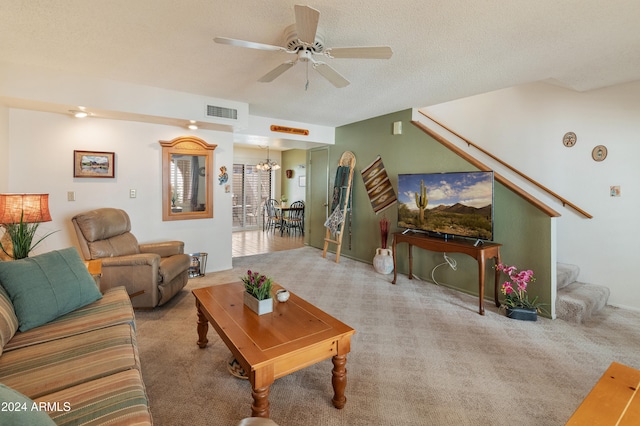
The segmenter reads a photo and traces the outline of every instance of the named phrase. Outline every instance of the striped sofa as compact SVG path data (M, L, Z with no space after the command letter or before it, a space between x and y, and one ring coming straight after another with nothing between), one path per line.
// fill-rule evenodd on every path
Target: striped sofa
M124 287L116 287L107 291L102 298L88 305L64 315L51 322L24 332L16 331L10 336L10 330L0 329L0 366L0 383L31 399L42 411L46 411L56 424L63 425L68 424L151 425L152 421L147 397L141 374L136 340L134 314L129 297ZM18 318L11 318L12 306L7 293L0 288L0 316L5 318L0 324L18 323Z

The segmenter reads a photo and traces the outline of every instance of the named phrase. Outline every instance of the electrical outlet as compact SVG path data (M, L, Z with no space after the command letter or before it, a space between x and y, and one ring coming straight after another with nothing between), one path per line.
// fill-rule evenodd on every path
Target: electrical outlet
M136 198L137 194L137 193L136 189L130 189L130 198Z
M67 197L68 201L74 201L76 200L75 196L75 192L74 191L70 191L67 193Z

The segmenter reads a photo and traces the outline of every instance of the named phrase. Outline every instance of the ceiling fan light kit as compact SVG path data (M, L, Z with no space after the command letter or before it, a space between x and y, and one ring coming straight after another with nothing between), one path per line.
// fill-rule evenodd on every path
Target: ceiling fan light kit
M321 55L331 59L341 58L370 59L389 59L393 53L391 48L387 46L353 47L347 47L327 48L324 43L324 34L318 28L320 12L308 6L294 5L295 24L286 27L284 31L285 47L222 37L213 38L216 43L261 50L283 52L296 55L296 59L284 62L260 78L259 82L271 82L291 68L298 62L306 62L308 71L308 64L312 63L312 68L336 87L340 88L348 86L350 82L326 62L315 60L314 55ZM307 87L309 82L307 77Z

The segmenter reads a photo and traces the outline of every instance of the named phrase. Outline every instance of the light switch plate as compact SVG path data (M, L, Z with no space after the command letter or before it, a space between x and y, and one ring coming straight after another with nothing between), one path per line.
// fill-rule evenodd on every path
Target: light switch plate
M402 121L398 121L393 123L393 129L392 134L394 135L398 135L402 134Z

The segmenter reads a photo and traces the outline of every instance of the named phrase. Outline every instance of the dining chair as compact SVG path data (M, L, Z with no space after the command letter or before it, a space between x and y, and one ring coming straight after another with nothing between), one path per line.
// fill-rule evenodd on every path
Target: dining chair
M246 217L249 224L258 224L258 220L260 215L262 211L261 207L258 205L256 206L251 206L251 210L247 209Z
M263 224L263 231L266 230L278 228L280 227L280 216L278 215L278 211L276 207L279 205L278 201L274 199L267 199L264 206L266 216L266 220Z
M299 230L302 236L304 234L304 213L305 205L303 201L296 201L291 204L290 209L287 216L284 217L284 225L287 231L294 230L292 231Z

